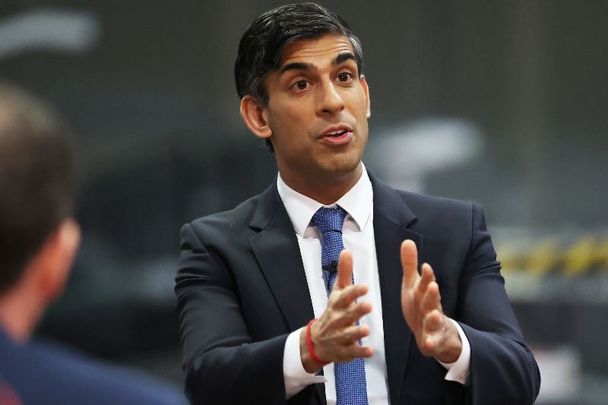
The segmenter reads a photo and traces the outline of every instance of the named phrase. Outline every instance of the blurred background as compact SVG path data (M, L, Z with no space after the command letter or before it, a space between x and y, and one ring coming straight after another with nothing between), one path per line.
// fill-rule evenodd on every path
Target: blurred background
M540 363L543 382L538 404L601 404L608 393L608 327L603 321L608 311L608 163L608 84L604 76L608 69L608 2L536 1L355 1L320 1L343 16L363 42L372 101L369 145L364 159L369 170L390 184L421 192L479 202L484 206L514 306L524 332ZM276 174L274 159L241 122L232 72L239 37L256 15L282 3L275 1L91 1L2 0L0 7L0 77L14 82L52 102L75 127L84 176L78 214L84 233L83 244L66 294L47 315L37 334L71 344L97 356L142 368L178 384L182 383L173 291L179 227L193 218L228 208L268 186Z

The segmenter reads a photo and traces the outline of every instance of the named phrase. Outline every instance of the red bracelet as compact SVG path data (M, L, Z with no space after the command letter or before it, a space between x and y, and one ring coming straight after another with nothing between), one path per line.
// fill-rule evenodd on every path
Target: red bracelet
M307 325L306 330L306 343L310 356L313 361L322 365L324 365L329 364L329 363L322 360L318 357L314 349L314 346L312 340L311 332L311 328L312 324L317 320L315 319L311 319Z

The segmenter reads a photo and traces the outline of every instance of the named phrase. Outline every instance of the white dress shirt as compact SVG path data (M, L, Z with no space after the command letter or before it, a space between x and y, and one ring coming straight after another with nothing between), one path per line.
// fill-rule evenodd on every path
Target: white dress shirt
M369 325L370 335L362 340L362 345L373 347L374 355L364 360L369 405L389 404L384 343L384 334L380 288L373 225L373 188L364 167L361 177L353 187L335 203L326 207L341 206L348 214L343 225L343 240L345 248L351 252L353 257L353 275L355 284L364 284L368 286L368 293L359 300L368 300L372 305L372 311L360 319L360 325ZM324 205L292 189L284 182L279 174L277 181L278 192L294 227L302 259L315 318L319 318L327 306L327 293L321 270L321 237L316 227L311 224L312 217L317 210ZM324 377L306 373L301 361L299 339L302 328L290 334L285 345L283 365L287 399L292 397L307 386L316 383L326 383L325 390L328 405L333 405L336 401L334 370L334 364L331 363L323 367ZM470 354L470 346L465 334L456 322L452 321L456 325L463 344L463 350L456 362L450 364L440 363L448 369L445 379L465 384L469 372Z

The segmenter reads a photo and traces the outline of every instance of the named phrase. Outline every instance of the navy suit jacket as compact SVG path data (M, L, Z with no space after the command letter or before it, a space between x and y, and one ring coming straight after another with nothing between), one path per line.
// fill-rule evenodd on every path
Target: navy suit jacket
M58 345L35 343L18 344L12 341L0 327L0 398L10 398L10 404L35 405L39 404L52 405L123 405L140 404L171 405L186 404L186 397L172 386L118 367L107 365L87 359L71 350Z
M525 343L504 289L504 283L481 208L473 204L421 195L392 189L371 176L374 196L374 228L382 304L388 389L391 404L531 404L539 393L540 377L536 362ZM286 402L283 372L283 349L288 334L305 325L314 315L295 232L274 184L263 193L244 202L232 210L198 219L183 226L181 234L181 253L176 280L176 292L187 390L196 404L325 404L324 385L311 385ZM418 248L420 261L429 263L435 272L440 289L444 313L460 323L471 344L470 378L466 386L444 380L446 371L435 359L422 356L402 315L400 296L402 269L400 261L400 245L405 238L414 240Z

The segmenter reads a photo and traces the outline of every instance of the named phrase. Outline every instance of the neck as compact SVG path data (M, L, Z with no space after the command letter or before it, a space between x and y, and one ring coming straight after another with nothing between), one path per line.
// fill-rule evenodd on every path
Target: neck
M20 342L26 341L30 336L34 328L42 313L39 303L35 300L30 298L16 289L12 289L4 293L0 298L0 323L10 337L14 340Z
M328 205L335 203L355 185L362 175L362 163L360 162L354 170L344 174L333 176L318 176L314 179L308 178L299 178L291 175L287 172L280 171L281 177L285 183L295 191L323 204Z

